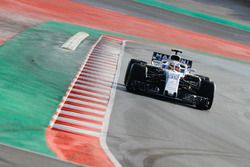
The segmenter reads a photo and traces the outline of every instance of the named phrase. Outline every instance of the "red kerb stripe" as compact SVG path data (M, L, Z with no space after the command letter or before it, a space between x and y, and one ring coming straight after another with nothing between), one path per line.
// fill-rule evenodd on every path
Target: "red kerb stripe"
M58 124L65 125L70 127L74 127L79 129L93 131L98 132L102 131L99 129L90 127L82 125L79 125L75 124L62 121L58 120L56 120L55 123Z
M76 84L83 85L90 87L102 89L108 91L112 90L111 89L111 87L106 87L99 83L99 85L93 85L93 82L92 84L90 83L78 81L77 80Z
M68 98L74 99L86 102L98 104L102 105L107 106L107 101L106 103L92 100L78 97L73 96L69 95Z
M65 114L61 114L58 116L71 119L79 121L87 122L95 124L102 125L102 121L98 121L85 118L78 117Z
M105 118L103 117L105 116L97 114L89 112L88 112L83 109L80 110L67 107L63 107L61 110L72 112L79 113L79 114L83 114L93 116L101 118Z
M70 104L70 105L82 107L96 110L101 111L103 111L103 113L106 109L106 107L101 108L99 107L92 106L84 104L80 104L75 102L67 101L65 101L65 104Z
M109 96L111 94L100 91L90 89L77 86L72 87L79 90L81 90L94 93L98 94L103 95Z
M112 83L107 83L99 82L98 80L94 81L95 80L90 80L87 78L78 78L78 80L82 81L91 82L89 83L99 84L103 86L105 86L109 88L113 87L112 86Z

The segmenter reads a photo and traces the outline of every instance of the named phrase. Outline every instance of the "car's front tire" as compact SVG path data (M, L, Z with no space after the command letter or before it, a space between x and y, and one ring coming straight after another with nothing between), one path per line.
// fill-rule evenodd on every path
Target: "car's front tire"
M133 64L137 64L146 65L147 63L143 61L135 59L131 59L128 64L127 69L125 75L124 82L125 86L127 84L128 76L130 72L131 68Z
M133 84L137 81L144 82L146 78L146 67L144 65L138 64L134 63L136 64L132 64L129 72L127 78L126 87L128 91L135 91L139 90L137 88L138 85Z
M214 82L209 81L205 80L201 81L201 83L198 93L199 96L207 98L209 100L202 100L202 101L197 103L196 105L198 109L205 110L209 110L211 107L213 103L215 87Z

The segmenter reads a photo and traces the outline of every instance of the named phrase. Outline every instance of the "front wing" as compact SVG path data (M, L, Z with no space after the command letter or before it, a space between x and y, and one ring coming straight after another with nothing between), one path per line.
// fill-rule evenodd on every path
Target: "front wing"
M199 103L208 103L208 98L207 98L193 94L185 93L178 92L182 95L171 96L163 90L162 90L158 87L154 85L148 83L137 81L133 81L129 87L128 90L135 92L146 93L146 94L158 96L163 97L167 99L172 99L185 103L192 105L196 105Z

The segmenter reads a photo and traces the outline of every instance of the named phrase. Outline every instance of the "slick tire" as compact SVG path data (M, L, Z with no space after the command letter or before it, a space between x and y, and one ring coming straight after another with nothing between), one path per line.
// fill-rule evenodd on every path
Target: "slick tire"
M203 80L201 83L200 89L199 90L198 95L203 97L208 98L208 101L204 101L199 103L196 105L198 109L205 110L209 110L211 107L213 103L215 87L214 82Z
M128 64L127 69L125 74L124 83L126 86L127 82L128 76L131 69L131 67L133 64L137 64L146 65L147 63L143 61L135 59L131 59Z
M145 72L146 74L146 67L140 64L135 64L137 63L133 64L132 63L130 70L128 74L127 80L126 87L128 91L135 91L139 90L137 88L138 85L133 85L134 81L137 81L144 82L146 78Z

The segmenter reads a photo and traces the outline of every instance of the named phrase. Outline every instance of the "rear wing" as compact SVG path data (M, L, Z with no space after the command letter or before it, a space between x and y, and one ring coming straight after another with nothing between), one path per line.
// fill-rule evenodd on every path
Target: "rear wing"
M158 52L153 52L152 61L155 60L161 61L164 60L171 60L171 56L169 55ZM189 67L187 68L192 68L192 60L188 60L188 59L181 58L180 61L180 63L185 64Z
M153 52L152 61L155 60L163 61L161 60L165 59L169 59L170 57L170 55L165 54L157 52Z

